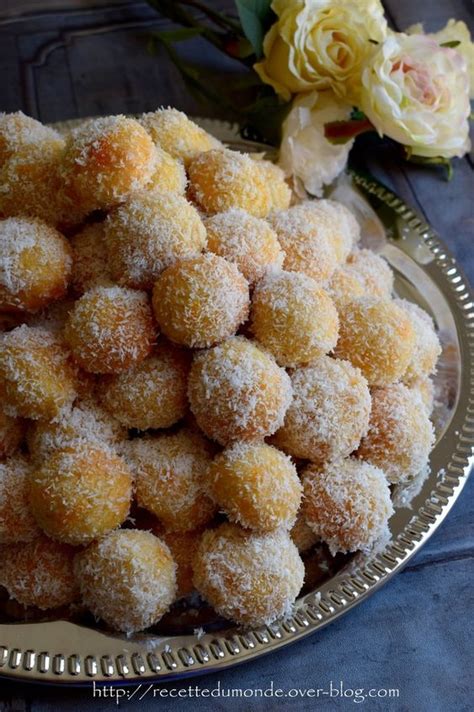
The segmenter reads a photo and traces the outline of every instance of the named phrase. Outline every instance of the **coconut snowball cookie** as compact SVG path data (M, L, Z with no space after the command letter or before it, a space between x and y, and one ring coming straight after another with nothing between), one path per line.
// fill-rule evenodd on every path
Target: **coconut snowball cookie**
M347 266L357 277L361 283L365 294L380 297L390 297L393 291L394 283L394 273L384 258L369 249L356 249L348 256Z
M29 498L31 510L37 522L46 534L52 538L74 545L86 544L121 525L129 513L132 491L132 478L130 470L124 461L105 445L84 442L63 450L52 452L39 468L33 471L29 480Z
M216 529L204 532L194 563L194 584L198 591L214 608L221 615L245 626L256 626L273 623L278 617L290 615L295 600L303 584L304 576L304 566L297 549L287 532L283 528L267 533L249 532L234 524L224 523Z
M427 412L428 416L431 416L435 405L435 388L433 380L430 377L426 376L411 381L409 388L418 394Z
M0 335L0 391L3 400L2 407L8 415L36 419L55 420L64 408L70 407L77 396L77 374L71 362L70 354L59 339L45 329L22 325L9 332Z
M171 340L179 344L195 348L207 348L235 334L239 326L247 320L249 305L249 285L235 265L216 255L206 254L199 257L178 262L165 270L156 281L153 292L153 306L155 315L162 332Z
M291 189L286 181L284 171L277 165L271 161L255 157L254 155L250 154L250 157L257 161L260 170L264 177L265 182L270 194L271 210L285 210L290 206L292 195Z
M346 263L337 267L326 287L327 292L334 302L338 310L347 302L366 295L366 291L362 282L358 274Z
M240 208L253 215L261 218L266 217L272 208L270 191L268 187L265 172L260 169L258 161L253 161L248 155L225 149L220 150L211 150L200 154L191 161L188 168L189 180L189 190L192 198L202 210L209 214L220 213L232 208Z
M155 191L141 191L135 193L123 204L110 212L105 225L105 235L109 261L111 271L117 283L137 289L149 290L164 269L178 260L198 256L206 245L206 230L196 209L181 196L175 194Z
M347 207L341 203L331 200L326 199L305 201L301 204L304 208L312 222L322 230L326 231L335 250L338 262L342 264L346 261L351 251L360 238L360 228L355 217Z
M225 512L231 521L236 522L247 528L259 531L271 531L279 527L290 529L294 523L301 499L301 484L295 468L290 459L277 449L264 443L244 443L238 442L217 455L208 469L206 478L211 495L221 510Z
M65 143L63 138L55 131L21 112L9 114L0 113L0 183L2 187L0 194L0 216L4 217L19 216L33 216L41 219L52 225L56 225L62 220L62 207L60 171Z
M72 250L72 258L73 262L71 274L71 286L74 293L80 296L87 291L96 287L109 287L114 285L114 280L112 276L105 239L105 222L100 222L87 225L69 239Z
M339 309L345 303L359 297L366 296L384 297L389 298L393 290L394 276L392 271L388 264L383 258L369 250L355 250L349 257L347 262L336 269L332 276L328 287L328 291Z
M33 146L44 141L52 140L61 138L59 134L54 130L44 125L35 119L26 115L22 111L11 113L0 112L0 165L3 165L18 152L20 148L26 145Z
M401 379L413 357L415 348L415 332L409 315L396 302L380 297L367 296L352 300L342 305L339 312L340 324L339 337L335 351L336 357L347 360L360 369L371 386L386 386Z
M53 451L61 450L85 443L106 444L112 448L118 445L120 441L125 439L126 432L117 419L97 404L93 398L89 397L81 400L77 400L72 408L63 410L56 421L50 422L43 420L32 423L28 430L26 438L30 455L35 461L40 463L48 458Z
M332 239L325 222L318 221L306 204L298 204L286 210L273 212L269 217L269 223L275 231L281 246L285 254L283 269L294 272L301 272L314 279L322 285L326 284L332 276L338 264L338 256L335 243Z
M139 364L120 374L102 379L96 388L103 406L121 423L128 428L135 428L140 430L168 428L183 418L188 410L187 389L187 380L191 360L188 352L163 341L159 343L151 355Z
M41 533L31 512L28 499L28 479L31 469L30 463L24 456L18 455L0 463L0 544L10 544L32 540Z
M101 374L121 372L140 362L150 353L157 334L152 315L152 311L145 293L121 287L97 287L85 293L75 304L69 315L65 325L64 336L78 365L88 372Z
M181 160L187 165L196 156L212 149L221 148L222 144L210 134L188 118L184 113L172 108L163 108L156 111L143 114L139 120L141 124L147 131L155 143L175 159Z
M0 222L0 310L9 311L25 311L34 312L43 308L50 302L63 297L66 292L72 265L72 255L69 243L58 231L39 220L34 218L9 218Z
M389 487L384 472L370 463L350 458L327 463L322 469L312 464L307 467L303 474L303 515L308 525L329 547L331 554L355 552L359 550L369 552L376 543L388 536L388 521L393 513Z
M415 304L406 300L396 300L396 303L404 309L410 315L415 333L415 344L413 354L403 377L403 381L409 385L415 384L418 381L424 379L435 372L437 361L441 353L441 345L435 330L434 323L428 313Z
M24 420L7 415L4 411L0 409L0 460L13 455L22 443L26 429L26 424Z
M176 591L176 565L166 544L149 532L128 529L113 532L88 547L77 555L74 564L75 574L80 590L83 602L95 616L104 620L110 627L128 634L145 629L158 622L175 599Z
M207 469L211 461L211 451L209 445L202 436L184 428L176 433L158 435L135 439L130 442L125 455L135 476L135 492L138 505L155 515L168 530L181 531L196 529L208 523L214 515L216 508L207 493L205 477Z
M358 453L359 457L383 469L389 481L393 483L404 482L418 474L427 463L434 441L433 428L419 394L399 382L387 387L374 390L372 394L372 409L368 434L362 441Z
M146 190L157 190L168 193L169 192L184 195L186 190L187 182L187 178L185 168L182 161L174 158L155 143L155 162L153 174L146 185Z
M40 535L32 541L2 547L0 551L0 584L6 588L10 596L24 606L34 606L42 610L50 609L71 604L78 599L79 591L74 577L73 568L74 557L76 550L68 545L57 542Z
M205 221L207 232L208 250L236 264L240 271L251 285L261 279L269 268L282 268L284 256L275 233L267 222L252 215L241 209L233 208L212 216Z
M98 209L107 210L123 201L133 192L145 186L150 180L154 172L157 158L155 146L148 133L136 120L119 115L91 119L69 133L67 138L63 161L62 175L66 198L74 210L84 215Z
M294 370L291 379L294 396L291 404L286 413L284 423L273 438L274 443L292 456L310 460L321 464L332 460L346 457L358 448L362 437L368 432L371 404L371 398L367 382L360 370L352 366L350 362L323 356L310 366Z
M235 337L218 346L195 355L189 376L188 393L191 409L201 430L209 437L224 445L240 440L247 441L272 435L283 423L284 417L292 399L292 390L290 378L284 369L278 366L272 357L243 337Z
M338 314L334 304L324 289L320 287L316 281L304 274L295 272L271 271L257 285L253 294L251 310L251 331L259 342L272 353L281 366L294 367L310 363L320 356L331 351L336 346L339 326Z

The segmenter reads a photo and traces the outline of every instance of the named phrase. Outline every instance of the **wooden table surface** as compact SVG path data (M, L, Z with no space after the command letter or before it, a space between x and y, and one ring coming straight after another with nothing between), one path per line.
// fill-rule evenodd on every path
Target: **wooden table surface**
M400 699L367 702L378 709L429 712L466 712L474 709L472 625L473 616L474 486L472 479L444 524L405 570L371 599L324 630L293 647L231 671L197 680L201 685L251 688L267 686L270 680L287 687L322 687L342 680L346 687L358 688L399 687ZM169 24L144 2L85 0L3 0L0 4L0 111L14 111L20 109L46 122L97 114L151 110L161 105L172 105L196 116L204 111L189 94L165 55L150 56L145 48L148 31ZM388 143L372 153L370 143L362 142L355 160L384 182L424 216L453 250L473 284L474 280L474 229L472 156L456 162L454 177L448 184L441 173L402 164ZM0 710L63 710L110 709L114 701L94 699L90 690L61 690L0 681ZM385 4L391 25L400 30L422 19L427 29L438 29L452 16L472 24L472 2L468 0L386 0ZM266 699L264 707L296 710L348 708L355 703L349 700ZM185 52L214 68L217 74L236 71L233 65L198 40L190 42ZM209 709L209 699L139 702L136 698L121 705L147 711L159 706L166 710ZM262 700L214 699L212 710L247 710L262 707ZM231 7L233 2L214 2L214 6ZM179 690L188 684L166 685Z

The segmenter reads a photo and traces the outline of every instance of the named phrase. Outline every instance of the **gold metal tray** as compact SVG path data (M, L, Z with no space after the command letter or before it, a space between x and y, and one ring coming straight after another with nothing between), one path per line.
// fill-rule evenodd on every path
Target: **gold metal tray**
M236 665L287 645L315 632L345 613L383 585L422 547L446 516L463 488L473 463L474 428L474 304L470 288L454 259L436 235L403 201L372 178L353 173L350 179L370 203L386 228L388 240L381 251L395 269L397 293L418 303L431 313L439 328L443 349L436 380L438 403L433 416L437 435L436 445L431 455L431 472L409 506L397 506L391 522L392 538L382 551L371 556L357 555L336 561L326 574L315 578L297 602L293 616L267 627L244 631L212 617L198 636L192 629L205 623L205 617L193 619L191 611L171 615L166 623L149 632L128 637L111 633L90 621L0 622L0 674L10 678L61 684L78 684L96 681L162 680L193 675ZM235 127L217 122L206 122L205 127L235 148L256 151L263 147L238 139Z

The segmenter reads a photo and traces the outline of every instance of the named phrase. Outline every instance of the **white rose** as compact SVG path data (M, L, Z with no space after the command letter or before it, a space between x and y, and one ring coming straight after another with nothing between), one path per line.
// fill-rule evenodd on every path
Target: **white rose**
M426 36L391 33L366 65L362 75L361 107L380 135L386 135L410 148L414 155L429 157L462 157L470 148L468 118L470 114L469 91L469 80L465 59L453 49L440 47L438 42Z
M444 28L436 33L426 35L436 40L440 45L449 42L459 42L460 44L454 49L463 56L467 64L470 81L470 98L474 100L474 44L471 40L471 35L467 26L464 22L450 19ZM423 24L419 23L410 27L406 31L407 34L424 34Z
M345 168L350 150L354 142L353 140L343 145L334 145L327 140L324 133L324 125L333 121L346 120L350 117L351 108L336 97L330 91L298 95L294 102L292 108L283 125L283 137L280 149L280 165L287 176L293 178L295 192L300 196L304 196L305 192L321 197L324 185L330 184Z

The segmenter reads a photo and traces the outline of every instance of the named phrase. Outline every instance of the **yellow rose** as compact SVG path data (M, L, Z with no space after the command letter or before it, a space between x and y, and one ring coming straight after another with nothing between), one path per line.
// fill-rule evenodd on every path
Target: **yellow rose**
M382 42L386 38L387 26L380 0L274 0L272 7L278 18L265 37L263 48L265 58L254 67L262 80L272 86L285 100L289 100L292 94L330 88L340 97L356 103L359 95L361 66L373 51L376 42Z
M391 33L367 64L362 75L361 108L380 134L385 135L410 148L413 154L418 156L451 158L463 156L470 148L468 118L470 114L469 83L466 63L463 57L453 49L440 47L438 42L424 35L411 35Z
M440 45L449 42L459 42L460 44L455 48L465 59L467 64L470 81L470 98L474 100L474 44L471 40L471 35L467 26L464 22L450 19L444 28L436 33L426 35L436 40ZM419 23L412 26L406 30L406 34L424 34L423 24Z

